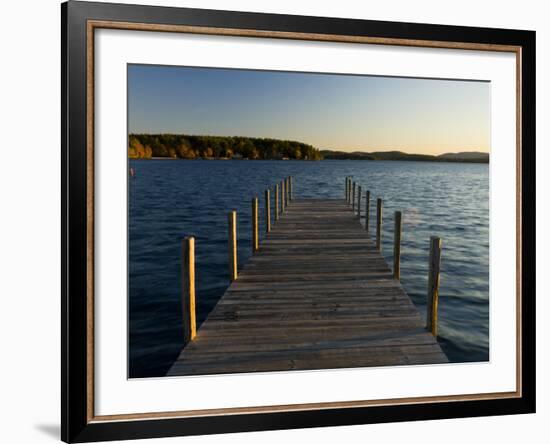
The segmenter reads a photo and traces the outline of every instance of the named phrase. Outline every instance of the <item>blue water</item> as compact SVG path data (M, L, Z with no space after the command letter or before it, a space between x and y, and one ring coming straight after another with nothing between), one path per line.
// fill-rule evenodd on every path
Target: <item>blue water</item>
M362 187L371 191L371 210L377 197L383 198L383 254L391 265L393 249L393 214L397 209L403 212L401 283L423 315L426 311L429 236L441 236L443 246L439 314L439 341L451 362L487 361L489 354L489 169L487 164L378 161L310 161L137 160L129 162L137 174L129 182L129 377L163 376L181 350L183 339L181 321L180 268L181 240L188 234L196 237L197 318L200 325L228 286L227 257L227 212L235 208L238 213L238 258L241 265L250 257L250 201L256 194L260 199L260 220L263 224L263 192L285 177L292 174L294 198L344 198L345 176L351 176Z

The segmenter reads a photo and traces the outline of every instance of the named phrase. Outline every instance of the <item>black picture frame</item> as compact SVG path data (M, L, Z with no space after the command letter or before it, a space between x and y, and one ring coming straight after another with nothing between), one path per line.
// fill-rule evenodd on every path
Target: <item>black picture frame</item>
M62 296L62 388L61 435L64 442L82 442L299 428L513 414L535 412L535 111L535 31L528 31L332 18L298 16L70 1L61 5L62 102L62 177ZM87 132L87 24L89 20L193 26L277 32L323 34L337 36L366 36L374 38L518 46L521 50L521 157L518 162L521 166L521 259L521 344L521 396L510 398L367 406L361 407L327 408L316 410L243 413L224 415L96 421L89 413L89 379L90 369L87 346L91 334L87 295L89 281L87 228L88 220L87 145L89 136Z

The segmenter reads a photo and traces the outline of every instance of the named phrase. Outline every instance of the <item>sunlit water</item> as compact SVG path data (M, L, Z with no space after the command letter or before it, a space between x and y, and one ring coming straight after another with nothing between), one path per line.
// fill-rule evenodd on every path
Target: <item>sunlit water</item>
M240 266L250 257L250 201L256 194L260 199L260 220L263 228L263 192L288 175L293 175L294 198L344 198L345 176L352 176L356 182L371 191L371 210L377 197L383 198L383 255L392 264L393 212L400 209L403 214L401 273L402 284L421 313L425 316L429 244L430 235L440 236L443 244L439 315L439 341L450 360L456 362L489 360L489 167L485 164L378 161L222 161L144 160L129 162L136 174L129 181L129 365L131 377L163 376L179 353L182 345L180 274L181 239L188 234L196 237L197 317L200 325L228 286L227 255L227 214L232 208L238 211L238 258Z

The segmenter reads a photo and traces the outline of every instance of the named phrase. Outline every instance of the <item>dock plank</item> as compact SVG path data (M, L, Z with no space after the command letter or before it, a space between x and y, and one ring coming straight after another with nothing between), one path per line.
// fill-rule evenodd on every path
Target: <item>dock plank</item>
M309 199L292 201L277 222L272 223L271 231L260 246L260 250L246 263L200 328L195 339L184 347L168 374L172 376L269 371L325 369L355 367L446 363L448 359L434 337L426 330L422 317L398 281L393 279L392 271L344 200Z

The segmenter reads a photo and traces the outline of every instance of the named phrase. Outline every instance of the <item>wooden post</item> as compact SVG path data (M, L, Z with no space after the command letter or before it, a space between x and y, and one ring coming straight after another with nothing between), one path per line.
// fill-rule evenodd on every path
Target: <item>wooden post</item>
M376 249L381 252L381 240L382 218L382 199L378 197L377 202L377 209L376 230Z
M429 265L428 288L427 313L427 329L435 336L437 336L438 326L438 303L440 274L441 250L441 239L433 235L430 239L430 252Z
M266 233L268 233L271 231L271 227L270 206L270 193L269 189L265 189L265 211Z
M255 253L259 250L259 246L258 225L258 198L254 197L252 200L252 252Z
M345 199L347 203L348 193L348 177L346 177L345 180Z
M285 180L281 181L281 214L283 214L285 210L285 193L286 193L285 189L285 185L284 181Z
M184 237L182 244L182 303L183 317L184 343L186 344L194 339L196 335L196 316L195 293L195 237Z
M402 215L400 211L396 211L394 215L394 247L393 270L393 278L399 280L400 278L400 254L402 231Z
M357 183L353 182L352 187L352 211L355 211L355 204L356 188L356 184Z
M275 217L275 221L278 221L279 217L279 184L277 184L275 185L274 194L275 192L274 199L274 207Z
M285 198L285 207L289 205L290 197L290 192L289 188L290 188L289 182L289 178L288 176L285 180L285 187L286 191Z
M358 190L357 191L358 195L357 200L357 205L358 217L360 220L361 216L361 203L362 187L360 186L358 186Z
M230 281L232 282L237 279L237 212L234 210L228 214L228 247L229 269Z
M289 176L288 181L289 179L289 200L292 201L293 197L293 189L292 180L292 176Z
M286 179L283 179L284 189L283 199L284 207L285 211L286 211L288 204L288 198L287 200L288 194L288 187Z
M365 223L367 233L369 231L370 217L370 190L367 190L366 193L365 213Z
M350 204L351 204L351 195L352 181L351 177L348 177L348 186L347 203Z

